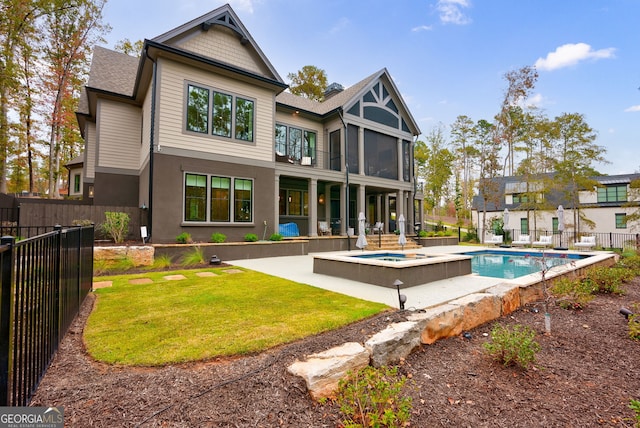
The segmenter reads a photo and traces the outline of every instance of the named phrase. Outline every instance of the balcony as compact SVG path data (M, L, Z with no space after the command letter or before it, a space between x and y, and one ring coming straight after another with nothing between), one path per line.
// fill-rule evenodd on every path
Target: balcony
M331 159L329 152L317 151L314 156L291 156L275 151L275 158L276 162L299 166L307 167L320 168L330 170L339 171L341 170L342 160L340 156Z

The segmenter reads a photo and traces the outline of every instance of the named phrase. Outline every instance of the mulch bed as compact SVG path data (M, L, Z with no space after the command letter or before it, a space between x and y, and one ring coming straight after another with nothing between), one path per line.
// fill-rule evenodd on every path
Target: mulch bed
M412 427L633 427L634 412L628 407L630 398L640 400L640 342L629 339L626 319L619 312L621 307L631 308L634 303L640 303L640 277L626 286L626 295L600 295L584 310L574 312L552 306L552 336L545 336L542 305L530 305L498 321L505 325L521 324L535 328L542 349L537 356L537 366L527 371L504 367L488 358L482 348L493 325L489 324L470 331L470 338L454 337L421 347L401 363L401 371L412 378L407 393L413 397ZM90 294L30 404L40 406L64 406L66 426L129 427L333 427L340 426L339 410L334 403L319 404L311 400L302 380L289 374L285 368L297 359L351 341L362 342L391 323L406 319L406 312L388 312L334 331L317 335L255 355L155 368L133 368L107 365L93 361L86 353L82 341L83 326L95 303L95 296Z

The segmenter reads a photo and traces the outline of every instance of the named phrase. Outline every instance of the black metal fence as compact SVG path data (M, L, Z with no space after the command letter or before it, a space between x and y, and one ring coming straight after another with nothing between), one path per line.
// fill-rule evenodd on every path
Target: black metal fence
M0 406L24 406L28 404L61 341L92 286L94 227L89 226L69 228L56 227L54 231L35 237L16 242L14 237L3 237L0 243L0 269L1 283L0 308Z
M497 231L499 234L503 234L505 243L507 245L516 240L520 240L522 235L529 235L532 242L539 240L540 236L552 236L552 247L561 247L572 248L576 242L580 241L581 236L595 236L596 242L594 249L620 250L637 249L640 247L640 234L604 232L583 232L579 234L573 231L555 232L548 230L530 230L528 234L516 229L511 229L503 231ZM487 231L488 234L494 234L494 231ZM478 236L482 236L480 230Z

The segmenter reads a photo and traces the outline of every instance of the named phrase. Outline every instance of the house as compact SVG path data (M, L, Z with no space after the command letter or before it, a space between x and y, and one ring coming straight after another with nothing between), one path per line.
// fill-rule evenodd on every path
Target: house
M632 234L638 232L639 222L626 221L628 216L640 208L640 195L631 187L631 183L640 179L640 174L628 174L590 177L598 185L588 189L582 189L578 192L579 198L579 205L575 207L559 191L549 192L545 190L553 179L553 174L546 174L528 181L521 177L498 177L493 179L496 197L487 197L485 227L483 227L484 196L480 193L474 197L472 207L472 221L480 229L493 229L494 223L503 220L505 208L508 212L508 222L503 228L514 232L512 239L516 239L520 234L529 235L535 231L538 235L550 233L558 234L561 215L564 225L564 232L576 233L619 234ZM542 209L527 211L527 207L533 199ZM531 236L536 241L538 236ZM562 211L557 210L561 204Z
M82 179L83 173L84 155L81 155L74 158L68 162L64 165L68 171L67 188L68 192L67 195L71 197L82 197L83 193Z
M364 212L369 223L383 222L387 232L396 229L395 218L404 213L409 226L423 217L413 175L413 144L420 131L386 68L345 89L337 83L329 86L322 103L290 94L283 80L230 6L226 5L145 42L140 59L99 47L95 47L89 79L81 98L77 119L86 144L82 179L84 195L96 205L140 206L153 242L174 242L177 235L188 231L196 241L207 241L213 232L225 233L228 241L241 241L246 233L269 237L281 224L295 223L301 235L318 236L318 221L330 222L334 235L344 235L357 224L358 212Z

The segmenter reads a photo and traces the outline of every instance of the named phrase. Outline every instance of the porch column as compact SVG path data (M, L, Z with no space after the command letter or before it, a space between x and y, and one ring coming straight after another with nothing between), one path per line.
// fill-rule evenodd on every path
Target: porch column
M362 184L360 184L359 186L358 184L357 206L358 213L356 213L355 217L358 218L359 213L362 212L366 215L367 214L366 209L366 186ZM371 223L371 219L367 219L370 221Z
M403 178L404 173L403 168L403 150L402 139L398 138L397 141L397 161L398 177L398 181L403 182L404 182L404 176Z
M308 224L309 232L309 236L315 237L318 236L317 231L317 224L318 218L317 213L318 207L317 178L312 178L309 182L308 194L309 202L309 226Z
M380 194L376 195L376 211L377 215L376 222L380 222L385 223L385 219L384 214L382 210L382 196L383 195Z
M280 195L279 190L279 181L280 175L276 173L275 176L275 192L274 201L276 201L274 209L274 216L273 233L278 233L279 231L279 199Z
M399 231L399 225L398 221L400 217L400 215L404 215L405 219L405 228L404 232L406 233L407 216L403 214L405 214L405 203L406 203L404 191L399 189L396 192L396 227Z
M406 202L407 209L407 215L408 219L407 223L410 225L409 229L411 234L415 233L415 206L413 198L414 193L411 191L407 191L407 204Z
M340 226L340 235L346 235L348 219L346 218L346 214L347 210L345 196L346 198L346 183L342 183L340 190L340 217L341 221Z
M389 206L390 208L390 202L389 200L390 198L388 193L385 193L384 196L383 214L384 218L383 223L384 221L384 233L389 233L390 229L389 227L390 213Z
M359 126L358 135L358 152L359 174L361 175L365 175L365 167L364 144L364 128Z

